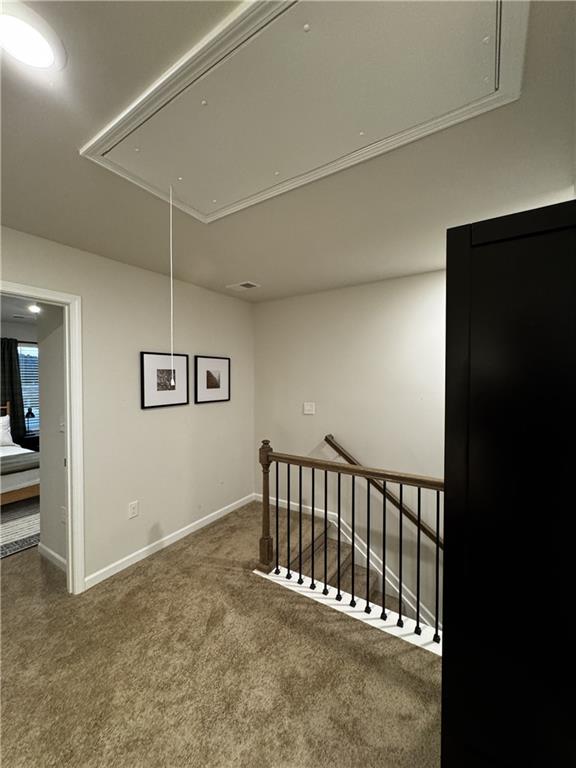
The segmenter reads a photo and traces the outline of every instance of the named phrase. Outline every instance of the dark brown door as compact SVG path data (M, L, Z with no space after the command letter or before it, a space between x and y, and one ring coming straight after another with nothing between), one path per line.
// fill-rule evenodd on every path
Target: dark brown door
M574 446L576 438L576 201L450 230L448 232L447 289L446 488L444 594L442 768L576 766L575 634L572 629L576 592L576 464Z

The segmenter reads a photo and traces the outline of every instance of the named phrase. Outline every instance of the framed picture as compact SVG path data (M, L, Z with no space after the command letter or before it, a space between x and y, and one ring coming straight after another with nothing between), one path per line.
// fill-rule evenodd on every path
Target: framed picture
M171 357L169 353L140 352L141 368L141 409L189 404L189 356L185 354L173 354L174 367L171 369Z
M230 401L230 358L224 357L195 355L195 403L199 404L226 401Z

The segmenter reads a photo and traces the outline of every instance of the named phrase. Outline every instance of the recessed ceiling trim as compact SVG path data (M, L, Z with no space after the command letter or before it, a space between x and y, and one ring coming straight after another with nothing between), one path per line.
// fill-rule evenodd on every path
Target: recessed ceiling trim
M107 153L122 140L185 89L267 25L272 20L295 4L296 0L285 2L270 2L266 0L245 0L221 22L217 25L196 45L157 79L121 113L85 144L80 149L80 154L98 162Z
M174 197L174 205L204 223L209 223L250 206L397 148L511 102L520 98L529 11L529 3L522 0L502 0L496 3L498 42L496 50L497 64L493 93L441 116L382 139L302 174L284 180L258 192L208 213L202 212ZM169 198L168 192L152 185L107 157L107 153L183 90L260 31L277 17L299 1L285 3L251 2L244 3L141 95L136 101L79 150L81 154L167 202Z

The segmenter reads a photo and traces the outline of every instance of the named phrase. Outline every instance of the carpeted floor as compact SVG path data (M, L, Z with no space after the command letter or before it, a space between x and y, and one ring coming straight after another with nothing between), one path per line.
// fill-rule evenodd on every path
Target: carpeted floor
M259 508L253 503L76 597L66 595L64 575L32 549L2 560L2 768L237 768L438 768L441 664L439 658L251 574L259 536Z

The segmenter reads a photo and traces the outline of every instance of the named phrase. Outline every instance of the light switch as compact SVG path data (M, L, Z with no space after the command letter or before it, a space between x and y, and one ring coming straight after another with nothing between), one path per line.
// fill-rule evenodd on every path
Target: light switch
M316 410L316 406L315 402L304 402L303 405L303 414L306 415L315 415Z

